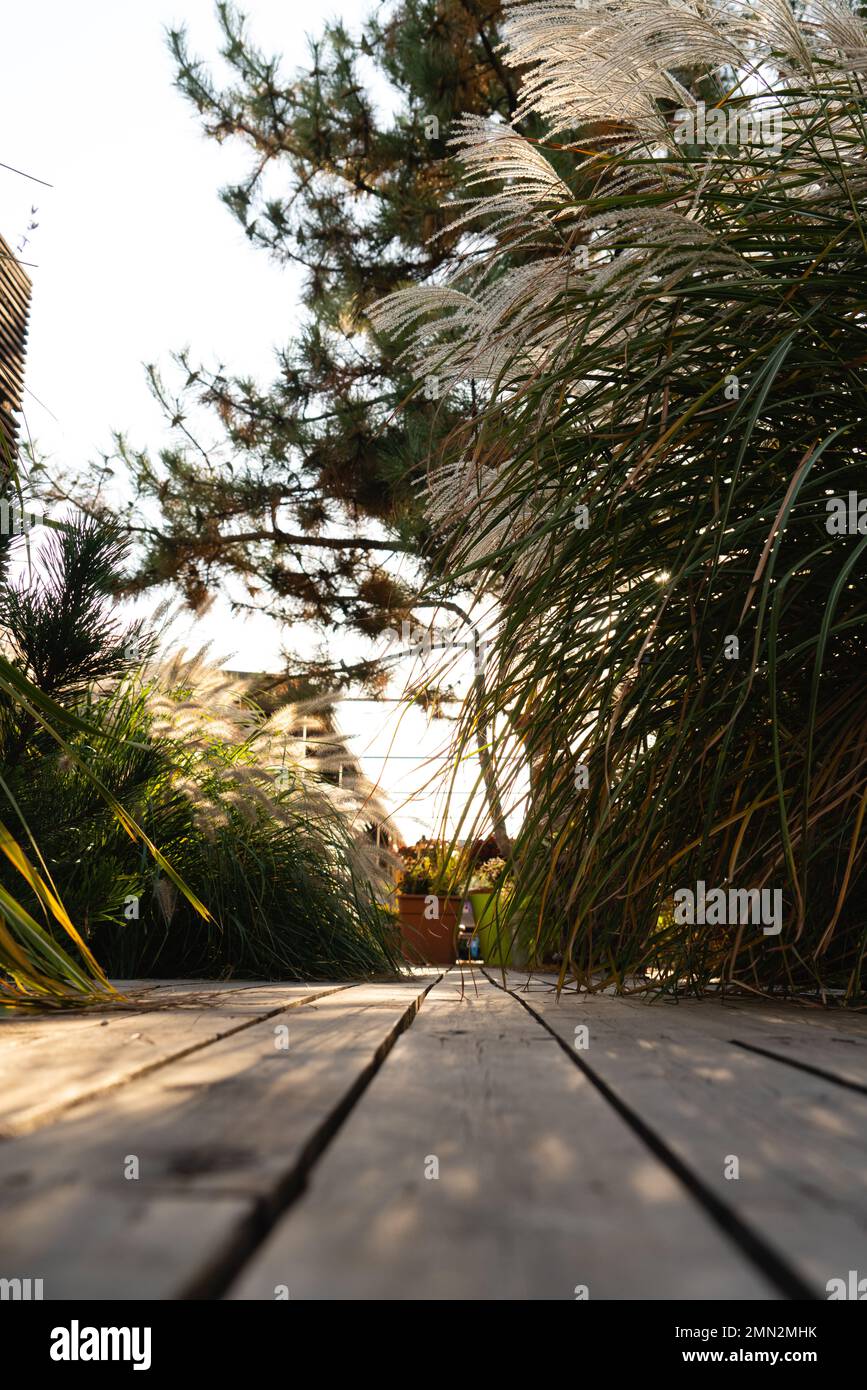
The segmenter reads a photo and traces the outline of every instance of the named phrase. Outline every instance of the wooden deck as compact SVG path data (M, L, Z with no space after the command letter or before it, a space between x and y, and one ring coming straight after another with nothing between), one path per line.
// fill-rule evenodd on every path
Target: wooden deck
M0 1032L0 1278L42 1278L45 1299L312 1299L746 1299L825 1298L827 1280L867 1269L867 1017L756 1003L647 1003L604 996L555 996L549 979L487 976L476 967L417 973L404 983L355 986L137 982L135 1010L5 1019Z

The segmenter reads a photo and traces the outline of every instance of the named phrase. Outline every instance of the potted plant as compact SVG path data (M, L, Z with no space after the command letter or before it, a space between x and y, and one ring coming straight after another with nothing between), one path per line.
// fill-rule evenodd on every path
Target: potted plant
M505 861L501 858L492 858L476 865L470 883L468 894L472 908L475 927L480 945L480 955L485 963L506 966L512 964L512 943L510 933L504 920L504 911L511 897L512 888Z
M457 960L457 936L464 899L449 892L459 869L459 856L446 853L444 846L436 841L423 840L399 852L405 866L398 879L398 905L404 958L411 964L452 965Z

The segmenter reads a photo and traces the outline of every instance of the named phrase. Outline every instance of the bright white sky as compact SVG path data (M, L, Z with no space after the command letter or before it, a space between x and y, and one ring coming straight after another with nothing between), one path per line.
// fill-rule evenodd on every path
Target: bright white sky
M195 114L175 89L164 31L185 22L194 52L214 59L219 35L211 0L31 0L4 10L4 57L0 109L0 161L54 185L50 189L0 168L0 230L14 250L29 236L20 258L35 263L27 368L26 422L37 448L56 461L81 462L110 449L112 429L122 429L134 444L155 449L163 439L161 417L146 388L142 363L167 362L171 351L190 345L193 355L266 380L272 375L274 347L289 339L297 322L297 278L248 244L239 225L218 200L218 190L247 168L246 151L232 143L219 147L200 133ZM407 841L434 829L443 795L417 789L432 773L426 759L442 757L449 728L428 724L419 710L402 711L398 722L393 706L348 703L342 722L369 775L380 777ZM247 0L252 37L266 51L283 54L286 72L306 61L305 35L317 35L325 19L337 15L354 27L369 8L370 0ZM213 640L215 653L237 670L280 669L280 642L304 650L305 634L283 634L264 618L232 618L220 604L188 631L192 646ZM463 769L457 786L467 795L479 772L475 762ZM38 228L27 233L33 207Z

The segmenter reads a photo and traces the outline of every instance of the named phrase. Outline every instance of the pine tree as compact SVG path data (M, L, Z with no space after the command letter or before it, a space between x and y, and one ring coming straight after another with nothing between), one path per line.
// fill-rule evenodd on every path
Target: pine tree
M403 0L353 38L340 23L329 24L311 48L308 68L289 78L250 41L245 20L230 3L217 6L232 81L221 88L191 51L185 29L169 34L179 88L197 110L208 136L243 141L252 153L249 177L220 195L254 244L283 263L303 266L305 319L299 335L279 352L279 375L265 390L243 375L208 368L184 354L174 358L179 382L174 388L151 366L149 383L174 431L172 444L155 458L118 436L118 452L135 485L126 520L143 544L129 592L167 583L179 586L190 606L200 608L225 572L243 579L249 604L288 624L298 619L375 636L409 614L413 594L395 578L388 557L403 552L423 556L429 536L415 488L424 461L472 405L472 384L441 399L435 379L417 390L412 375L370 327L366 308L385 294L456 266L467 251L443 206L458 177L446 144L459 114L508 115L514 110L517 81L498 55L498 0ZM394 114L380 115L372 90L386 79L397 99ZM318 677L339 682L348 672L319 669ZM202 406L215 436L202 439ZM352 673L375 680L377 663ZM95 498L98 470L90 479Z

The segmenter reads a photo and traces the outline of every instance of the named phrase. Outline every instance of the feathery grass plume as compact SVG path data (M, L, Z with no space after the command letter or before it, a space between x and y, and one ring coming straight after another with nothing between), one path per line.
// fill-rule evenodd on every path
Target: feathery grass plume
M141 629L123 629L107 599L121 554L115 532L90 521L76 521L50 542L38 575L0 586L0 625L8 655L0 660L0 789L17 832L0 827L0 1003L69 1005L112 994L105 976L174 975L347 978L394 972L396 960L388 920L376 901L380 863L352 822L367 805L363 790L331 789L297 759L284 710L267 719L248 697L248 683L205 662L203 654L157 663ZM279 743L286 775L274 764Z
M303 709L304 739L298 735L303 711L284 705L267 717L251 699L251 680L221 669L200 652L191 657L179 655L142 671L137 692L149 742L159 751L170 772L169 784L152 805L168 857L207 903L213 920L203 928L161 877L140 887L141 907L133 920L104 922L96 936L100 955L112 973L126 975L187 975L283 978L347 978L396 973L399 961L388 918L379 905L382 857L365 838L360 818L371 802L363 786L334 788L303 754L316 729L316 714ZM136 698L129 682L119 697Z
M52 536L41 549L42 575L34 581L27 535L28 577L11 582L8 562L19 536L10 530L0 538L0 644L0 794L16 834L0 825L0 1007L60 1007L117 999L88 943L86 929L65 895L62 868L54 860L42 831L56 828L60 808L53 794L56 779L77 773L80 785L112 825L115 836L159 866L204 917L208 914L115 794L118 785L105 785L93 770L90 754L105 732L87 718L88 695L128 665L125 642L140 635L135 628L122 632L107 604L108 585L121 553L117 529L74 520L49 524ZM77 841L72 863L82 864L88 845Z
M700 991L718 987L863 1000L867 740L863 717L867 639L867 385L867 235L867 34L860 6L837 0L631 0L543 1L507 6L506 49L525 74L512 132L486 144L472 126L456 137L470 195L455 207L468 236L467 265L435 292L382 301L379 323L396 330L422 371L431 353L485 379L481 407L456 434L447 456L430 461L430 514L444 543L441 563L472 592L496 598L500 616L480 708L475 701L459 728L457 756L469 749L480 712L492 734L504 799L524 812L512 853L512 929L531 920L538 951L584 985ZM688 913L702 885L719 889L735 915ZM753 911L759 890L780 896L779 920L767 931ZM528 113L546 120L548 135L530 142L519 128ZM519 247L523 292L515 294L503 268Z

